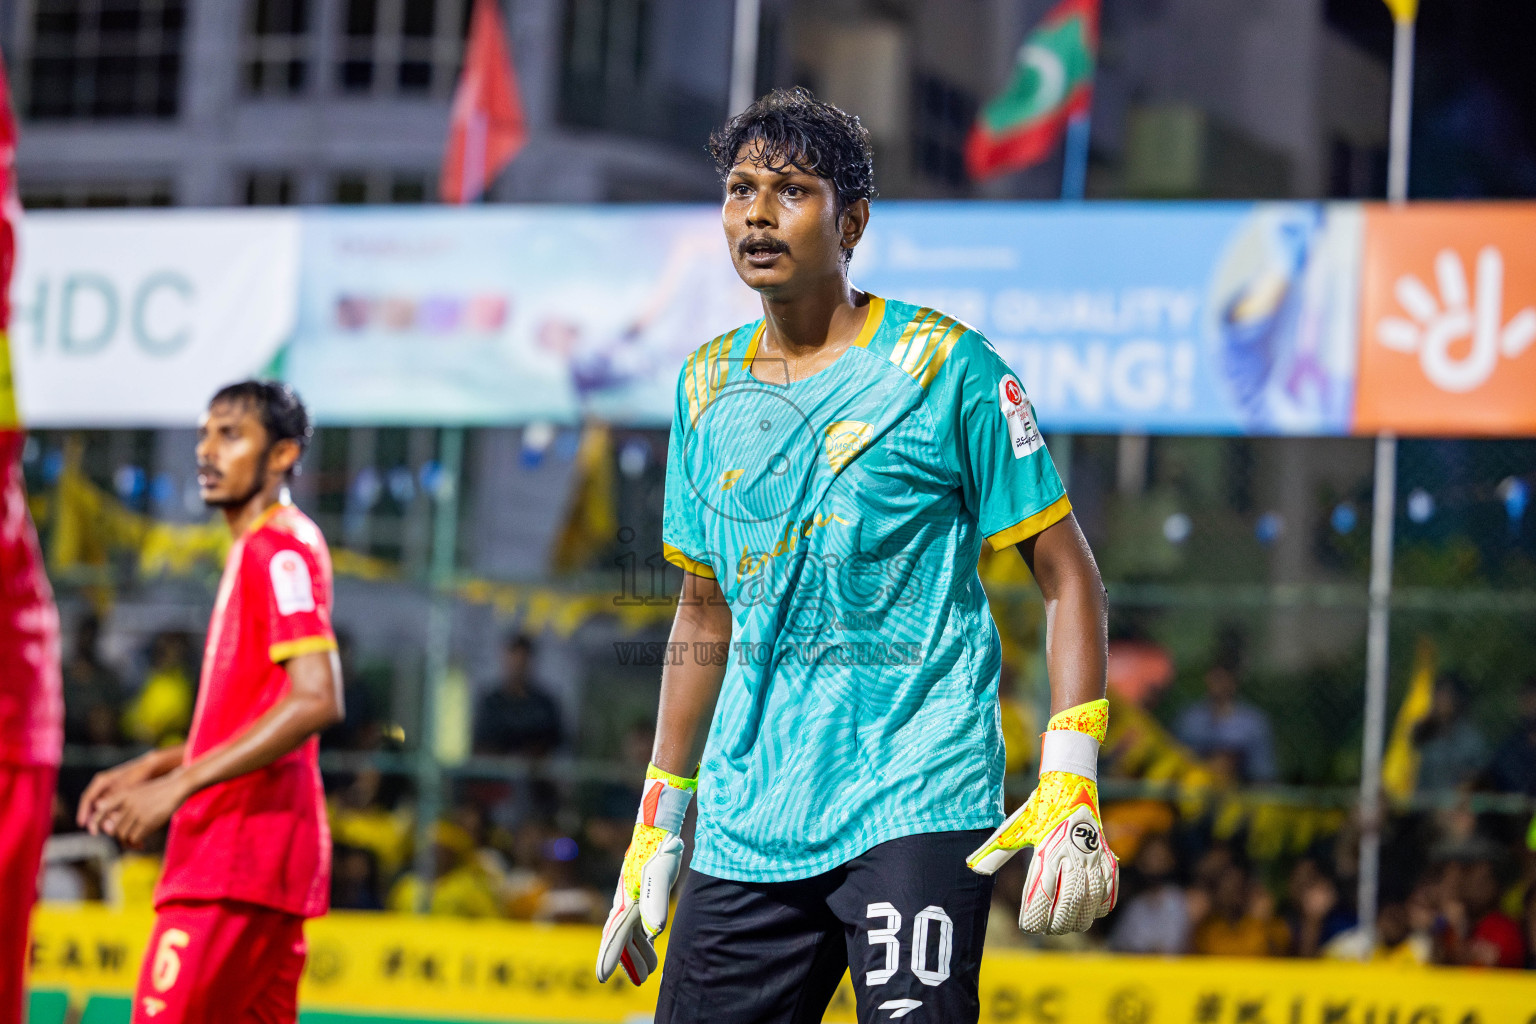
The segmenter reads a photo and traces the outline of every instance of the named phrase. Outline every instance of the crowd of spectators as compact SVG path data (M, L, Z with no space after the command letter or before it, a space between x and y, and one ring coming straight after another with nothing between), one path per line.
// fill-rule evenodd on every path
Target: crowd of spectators
M1086 935L1038 941L1144 954L1321 957L1530 968L1536 955L1536 834L1528 814L1476 814L1453 799L1439 809L1397 813L1388 822L1374 935L1361 928L1356 907L1358 830L1352 818L1276 855L1256 856L1242 829L1220 826L1213 803L1196 809L1169 799L1141 817L1153 824L1113 838L1124 867L1120 908ZM575 776L559 768L574 756L576 730L538 673L534 641L514 633L505 642L498 673L475 688L471 751L481 759L509 758L518 771L456 774L448 781L426 854L415 849L418 802L410 773L373 766L326 772L326 785L334 840L333 907L360 911L427 909L431 914L567 922L601 922L629 839L654 732L650 723L636 720L603 758L612 770ZM68 740L77 749L178 743L188 729L196 692L195 643L184 631L155 632L133 658L113 663L102 654L102 622L88 614L79 619L64 661ZM1480 789L1536 796L1536 678L1522 688L1507 735L1487 736L1468 713L1469 687L1452 673L1437 679L1429 709L1412 731L1419 790L1465 794ZM1264 786L1279 778L1273 730L1266 713L1242 698L1240 665L1219 655L1204 676L1205 696L1164 713L1171 735L1222 784ZM354 665L351 643L341 637L348 714L322 741L327 751L399 753L380 693ZM55 897L148 900L155 871L154 848L116 861L111 879L50 867L48 892ZM1028 857L1019 857L999 873L988 941L999 946L1030 941L1014 925ZM67 808L96 766L79 757L61 778L60 831L69 831Z

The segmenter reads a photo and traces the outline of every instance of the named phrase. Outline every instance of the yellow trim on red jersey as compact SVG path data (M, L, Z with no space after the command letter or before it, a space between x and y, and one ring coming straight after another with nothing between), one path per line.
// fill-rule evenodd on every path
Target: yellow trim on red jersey
M1037 534L1064 518L1073 510L1068 497L1064 494L1045 509L1032 515L1015 525L988 537L988 541L994 551L999 551Z
M282 642L271 645L269 649L270 660L275 664L279 664L292 658L307 654L338 649L335 637L328 635L317 635Z

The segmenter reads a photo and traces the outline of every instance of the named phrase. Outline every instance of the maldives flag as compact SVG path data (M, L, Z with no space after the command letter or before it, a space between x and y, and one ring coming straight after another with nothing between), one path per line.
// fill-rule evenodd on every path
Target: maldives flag
M972 178L978 180L1029 167L1042 159L1054 148L1071 116L1088 111L1091 101L1095 56L1098 43L1099 0L1062 0L1020 47L1013 78L1005 91L984 106L966 144L966 166Z
M511 161L527 140L527 128L497 0L476 0L470 29L463 72L454 97L449 137L440 176L440 197L444 202L463 203L478 200L491 180Z

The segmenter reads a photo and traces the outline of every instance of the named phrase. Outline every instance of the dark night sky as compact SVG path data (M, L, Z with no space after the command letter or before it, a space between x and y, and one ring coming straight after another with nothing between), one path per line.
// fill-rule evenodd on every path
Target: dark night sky
M1417 33L1411 192L1416 197L1536 197L1536 4L1528 0L1421 0ZM1392 39L1392 21L1383 0L1327 0L1327 19L1357 43L1390 62Z

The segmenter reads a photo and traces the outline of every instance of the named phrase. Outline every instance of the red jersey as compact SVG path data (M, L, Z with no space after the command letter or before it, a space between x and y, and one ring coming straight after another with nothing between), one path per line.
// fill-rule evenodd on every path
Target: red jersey
M63 737L63 708L58 615L27 506L19 458L26 434L16 429L0 429L0 764L32 766L57 766L60 762Z
M276 505L264 512L230 550L209 628L197 703L186 748L189 762L244 731L288 692L290 682L282 662L301 654L336 648L331 622L332 574L328 550L319 529L292 505ZM235 899L306 917L321 916L328 908L331 844L318 765L318 737L312 737L298 748L263 768L209 787L190 798L172 817L163 873L155 894L156 907L173 900Z

